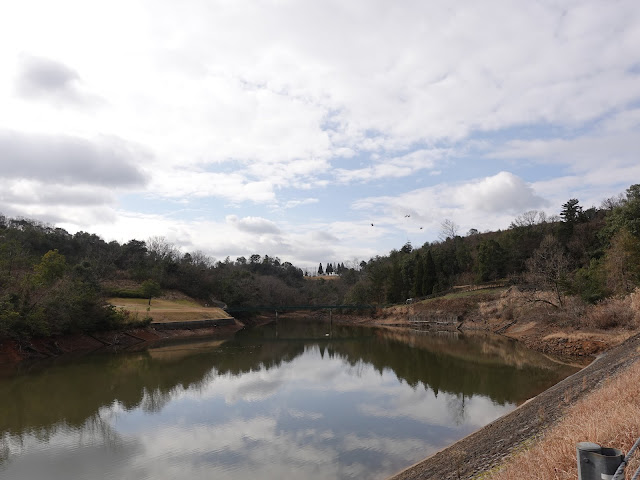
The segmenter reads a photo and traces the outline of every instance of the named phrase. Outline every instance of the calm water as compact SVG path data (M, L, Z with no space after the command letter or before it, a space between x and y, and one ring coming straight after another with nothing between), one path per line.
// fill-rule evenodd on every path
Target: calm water
M0 377L0 478L16 480L135 479L303 479L385 478L512 410L516 405L575 371L499 337L428 333L402 333L373 329L294 323L281 321L277 324L241 332L231 339L168 344L143 351L88 355L56 362L26 366Z

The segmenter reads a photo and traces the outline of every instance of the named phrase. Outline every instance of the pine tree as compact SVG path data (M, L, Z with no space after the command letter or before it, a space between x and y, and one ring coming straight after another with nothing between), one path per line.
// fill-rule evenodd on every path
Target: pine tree
M425 263L422 255L418 255L416 261L416 270L414 286L414 293L417 298L423 295L424 281L424 267Z
M437 280L437 276L435 263L432 255L430 250L428 250L426 255L424 269L423 295L431 295Z

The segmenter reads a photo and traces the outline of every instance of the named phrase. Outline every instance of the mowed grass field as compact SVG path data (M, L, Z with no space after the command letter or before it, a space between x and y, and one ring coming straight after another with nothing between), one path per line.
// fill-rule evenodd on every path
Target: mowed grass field
M231 318L230 315L220 308L214 307L205 307L193 301L182 299L178 300L152 299L150 306L148 299L126 298L115 297L107 299L109 303L119 309L124 309L130 312L139 319L147 317L151 317L153 322L160 322L164 323L173 322L193 321L198 320Z

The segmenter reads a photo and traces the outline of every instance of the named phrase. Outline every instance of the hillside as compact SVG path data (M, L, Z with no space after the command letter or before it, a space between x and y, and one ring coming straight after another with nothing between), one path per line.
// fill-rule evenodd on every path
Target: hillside
M126 310L109 304L108 298L157 298L170 291L178 291L204 305L227 305L233 309L258 305L371 304L382 307L407 301L423 302L461 285L482 285L497 282L518 288L523 306L518 306L518 316L545 305L544 315L553 323L572 322L595 305L614 305L588 317L590 322L602 329L630 322L616 304L617 299L629 296L640 283L640 185L631 185L621 197L605 200L600 208L583 208L576 199L571 199L561 206L558 216L549 217L541 212L531 211L518 215L505 230L481 233L472 228L464 237L458 233L453 222L446 220L447 237L415 248L409 243L385 255L358 262L326 264L331 276L305 277L302 269L277 257L255 253L232 260L214 261L201 252L183 252L164 238L154 237L145 241L133 239L125 243L107 242L92 233L80 232L72 235L64 230L33 220L0 216L0 337L27 339L33 337L124 328L138 321L144 324L141 307L132 301ZM507 308L503 313L507 319L516 310ZM194 316L210 313L191 311Z

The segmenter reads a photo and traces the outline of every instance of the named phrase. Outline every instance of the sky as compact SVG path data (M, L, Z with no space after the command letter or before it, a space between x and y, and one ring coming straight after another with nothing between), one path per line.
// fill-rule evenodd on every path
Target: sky
M577 198L584 208L596 206L640 180L640 1L578 1L322 0L111 0L107 2L22 0L0 4L0 214L32 218L75 232L84 230L118 242L162 236L185 252L201 251L217 260L266 254L305 268L339 262L349 265L400 248L408 241L415 247L438 240L445 219L455 223L460 232L506 229L517 216L532 209L556 216L567 199Z

